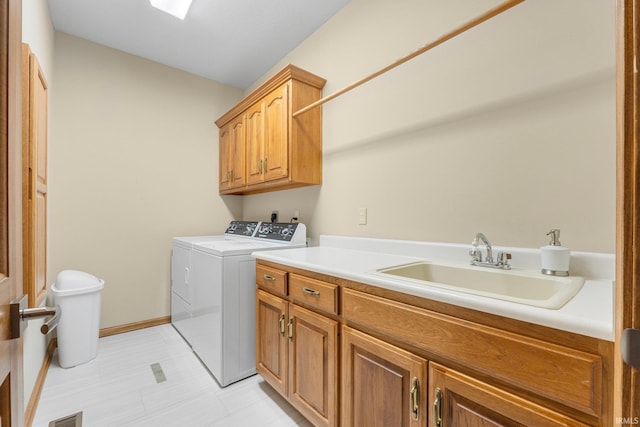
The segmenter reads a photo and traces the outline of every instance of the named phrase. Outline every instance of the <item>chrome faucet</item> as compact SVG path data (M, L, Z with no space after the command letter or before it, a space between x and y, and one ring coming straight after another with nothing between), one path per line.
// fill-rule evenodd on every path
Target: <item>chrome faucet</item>
M472 247L468 254L472 257L470 264L476 266L505 269L509 271L510 267L509 262L512 257L510 253L500 252L498 254L496 263L495 261L494 263L492 247L485 235L479 232L476 235L472 242ZM484 245L487 253L485 260L482 259L482 251L478 246L481 241Z

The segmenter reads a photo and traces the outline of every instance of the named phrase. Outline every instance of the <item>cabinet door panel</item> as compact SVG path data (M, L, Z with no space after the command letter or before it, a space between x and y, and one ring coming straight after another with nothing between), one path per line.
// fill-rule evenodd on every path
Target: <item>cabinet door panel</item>
M241 115L230 122L219 130L219 191L245 186L245 116Z
M434 407L439 407L442 420L441 427L465 426L476 427L503 426L507 427L526 426L546 427L569 426L584 426L586 425L522 398L480 381L432 362L429 371L429 401L433 403ZM428 425L432 427L437 427L435 412Z
M230 187L230 153L231 123L221 128L219 134L219 190L222 191Z
M231 129L230 148L230 161L231 177L230 188L242 187L246 184L245 173L245 117L243 116L236 120L232 125Z
M264 119L263 102L259 102L248 110L246 116L246 127L247 167L247 184L253 184L263 182L264 156L263 152L264 138Z
M288 343L284 328L284 321L288 318L287 301L257 289L256 298L256 369L271 386L284 396L287 397L287 359Z
M289 134L288 123L288 85L286 84L271 93L266 97L264 102L265 122L265 140L264 144L265 154L265 181L288 177L288 159L289 143L288 138Z
M337 349L338 331L338 322L292 304L290 308L290 315L292 322L292 336L289 359L290 366L290 401L298 410L316 425L332 426L337 425L338 404L337 397L338 371L337 367L338 361Z
M394 346L345 326L342 334L342 368L343 372L342 385L342 426L370 426L374 427L411 426L420 426L425 425L426 360ZM412 399L415 399L415 411ZM414 387L418 390L411 393Z

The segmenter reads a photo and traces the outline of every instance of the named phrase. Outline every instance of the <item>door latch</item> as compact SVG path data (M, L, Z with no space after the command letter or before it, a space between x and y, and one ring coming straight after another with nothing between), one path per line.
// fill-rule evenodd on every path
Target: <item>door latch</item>
M622 334L620 344L621 354L624 362L636 368L640 368L640 329L626 328Z
M59 306L51 307L45 307L27 308L27 304L28 300L26 295L17 298L10 303L10 319L11 339L20 338L27 326L27 320L34 318L51 316L43 324L40 329L41 333L46 335L55 329L59 320L61 311Z

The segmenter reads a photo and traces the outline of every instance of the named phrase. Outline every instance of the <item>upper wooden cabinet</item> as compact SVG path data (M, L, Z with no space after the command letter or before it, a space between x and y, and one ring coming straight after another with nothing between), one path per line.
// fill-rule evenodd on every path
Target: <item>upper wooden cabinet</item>
M322 184L322 108L315 108L294 118L293 113L322 97L322 89L326 80L292 65L288 65L215 122L220 129L220 148L219 193L224 194L250 194L296 187ZM231 127L243 124L242 132L231 134ZM231 143L236 145L234 153L230 151ZM242 156L242 165L237 156ZM243 178L233 180L234 176Z

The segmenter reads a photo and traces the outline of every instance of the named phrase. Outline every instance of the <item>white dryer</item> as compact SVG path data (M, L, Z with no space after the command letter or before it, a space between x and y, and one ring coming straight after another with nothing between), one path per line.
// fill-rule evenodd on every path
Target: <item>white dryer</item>
M194 351L220 384L224 386L255 374L255 260L250 254L256 251L306 246L306 226L299 223L262 223L233 221L223 237L205 236L185 238L174 238L174 252L172 256L172 323L192 347ZM186 244L190 244L189 255L189 265L185 271L182 266L186 257L183 251ZM180 294L188 294L188 303ZM248 230L253 230L253 236L247 236Z

